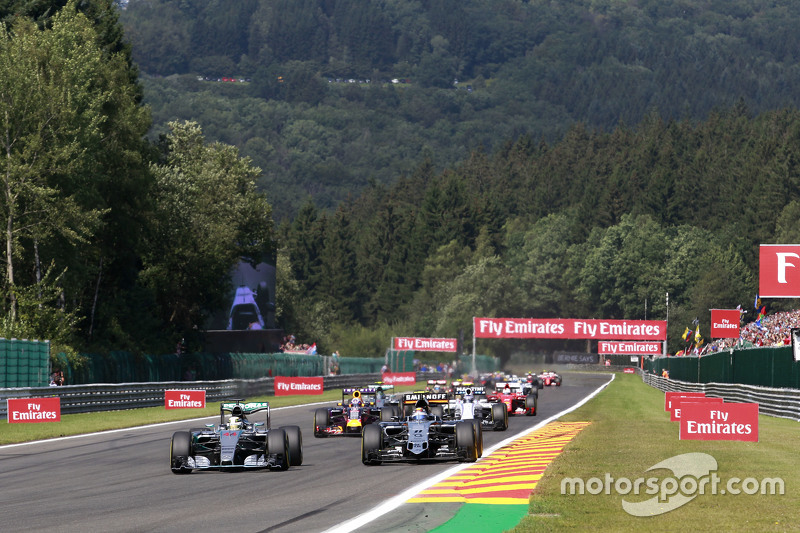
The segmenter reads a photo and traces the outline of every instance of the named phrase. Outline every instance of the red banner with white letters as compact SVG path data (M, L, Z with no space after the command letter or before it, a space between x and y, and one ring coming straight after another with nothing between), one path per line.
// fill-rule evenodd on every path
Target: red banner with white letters
M671 412L672 408L672 402L678 398L685 397L705 397L705 393L701 392L689 392L673 391L669 391L665 393L665 412Z
M761 244L759 251L759 296L763 297L784 298L800 298L800 245Z
M714 397L700 397L694 398L680 397L672 401L672 408L670 416L670 421L677 421L681 419L682 415L682 406L686 403L700 403L723 404L724 400L722 398Z
M711 309L711 317L710 338L739 338L740 334L740 322L741 312L737 309Z
M59 397L49 397L45 398L23 398L7 399L7 419L9 423L28 423L59 422L61 414Z
M165 390L165 409L206 408L206 390Z
M728 440L752 442L758 442L758 403L727 403L723 404L693 403L688 400L682 402L681 411L679 440Z
M531 338L576 339L631 340L666 340L666 321L578 319L531 319L509 318L474 318L473 324L475 338Z
M274 392L276 396L291 395L321 395L324 391L323 377L287 377L279 376L274 378Z
M394 337L394 350L401 350L427 351L448 352L457 352L457 339L453 338L428 338L406 337Z
M657 341L627 341L623 342L613 341L598 341L598 353L606 355L611 354L633 354L656 355L662 353L662 343Z
M411 385L416 384L416 372L388 372L382 374L382 382L386 384L401 385Z

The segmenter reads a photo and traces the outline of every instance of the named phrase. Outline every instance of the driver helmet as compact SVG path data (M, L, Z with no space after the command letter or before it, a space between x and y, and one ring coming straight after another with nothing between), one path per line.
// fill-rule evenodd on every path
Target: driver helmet
M471 389L467 389L463 398L464 402L469 403L473 403L474 399L474 396Z
M242 421L239 417L233 416L229 419L228 428L230 430L238 430L242 429Z
M352 406L360 406L361 404L362 403L360 398L359 397L355 397L351 399L350 404Z
M426 420L427 418L427 414L424 409L425 408L420 407L416 407L412 415L412 419L415 420Z
M441 389L440 385L437 383L436 383L433 388L433 391L439 393Z
M504 390L510 390L510 386L509 383L506 383L504 387Z

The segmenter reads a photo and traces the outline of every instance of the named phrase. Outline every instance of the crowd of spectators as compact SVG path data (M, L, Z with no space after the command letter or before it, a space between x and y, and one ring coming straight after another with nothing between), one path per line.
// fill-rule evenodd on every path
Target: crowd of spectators
M316 355L315 344L297 343L295 335L291 334L283 337L282 342L279 347L280 352L311 354L312 350Z
M800 309L791 311L779 312L763 317L759 320L751 322L741 327L739 338L717 339L705 345L699 353L703 354L712 353L732 348L767 347L773 347L791 345L791 329L800 327Z
M424 372L430 372L443 373L450 377L457 371L457 361L453 361L453 363L440 362L436 364L429 364L415 359L415 371Z

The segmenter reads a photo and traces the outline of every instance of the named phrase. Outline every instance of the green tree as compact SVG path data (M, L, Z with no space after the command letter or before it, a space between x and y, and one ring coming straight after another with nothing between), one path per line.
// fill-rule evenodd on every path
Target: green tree
M206 145L201 129L196 123L174 123L170 125L171 131L163 141L163 161L151 166L157 182L157 200L154 229L144 261L141 277L144 284L155 291L165 321L180 331L202 326L208 312L221 307L230 288L229 273L241 258L255 264L275 249L270 206L265 196L254 189L259 170L246 158L240 158L236 148L218 143Z

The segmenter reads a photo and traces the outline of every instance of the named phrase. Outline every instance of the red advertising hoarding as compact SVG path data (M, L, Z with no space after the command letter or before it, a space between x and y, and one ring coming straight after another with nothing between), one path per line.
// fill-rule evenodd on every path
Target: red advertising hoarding
M206 390L165 390L165 409L206 408Z
M54 422L60 421L60 397L49 397L47 398L9 398L7 401L7 419L9 423L31 423Z
M294 395L321 395L324 391L323 377L289 377L277 376L274 380L274 390L275 396Z
M737 309L711 309L711 317L710 338L739 338L740 334L740 322L741 312Z
M724 404L724 399L714 397L680 398L680 397L672 401L672 408L670 416L670 421L677 421L681 419L682 415L682 406L686 403L699 403L720 404Z
M763 297L784 298L800 298L800 245L761 244L759 251L759 295Z
M758 442L758 403L726 403L721 405L696 403L687 400L682 403L679 436L679 440L729 440L753 442Z
M473 324L475 338L531 338L621 340L645 340L649 341L666 340L666 321L628 320L571 319L474 318Z
M457 339L445 338L427 338L405 337L394 337L394 350L401 350L427 351L448 352L457 352Z
M701 392L687 392L673 391L669 391L665 393L665 412L672 412L672 402L678 398L685 397L705 397L705 393Z
M653 354L657 355L662 353L662 343L657 341L626 341L622 342L618 341L598 341L598 353L603 354L645 354L643 355Z
M399 385L411 385L416 384L416 372L387 372L382 374L382 382L386 384Z

